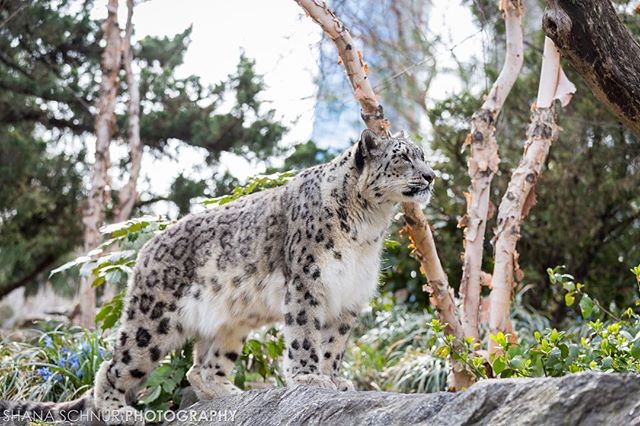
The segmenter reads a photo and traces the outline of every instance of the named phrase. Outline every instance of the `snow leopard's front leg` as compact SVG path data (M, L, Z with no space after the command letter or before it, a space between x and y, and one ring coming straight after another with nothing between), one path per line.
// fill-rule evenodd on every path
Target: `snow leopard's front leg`
M352 382L346 378L340 377L339 372L340 367L351 331L355 323L358 313L354 310L346 310L341 313L337 319L329 322L323 327L322 334L322 343L321 372L329 376L340 391L354 390L355 388Z
M285 319L284 334L286 346L285 361L285 376L289 384L305 384L324 388L337 389L330 376L322 374L320 366L321 346L322 335L321 331L325 313L326 306L325 288L320 280L320 270L314 262L314 257L309 254L302 257L302 263L292 267L292 274L286 285L284 305Z

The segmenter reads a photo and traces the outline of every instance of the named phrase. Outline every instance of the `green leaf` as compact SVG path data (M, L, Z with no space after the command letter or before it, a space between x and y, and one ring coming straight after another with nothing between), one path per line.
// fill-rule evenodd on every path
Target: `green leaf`
M591 298L586 294L584 294L581 299L579 303L580 309L581 307L582 316L585 320L589 319L591 317L593 310L593 302Z
M64 264L54 269L50 272L49 277L51 277L56 274L86 263L91 260L91 256L81 256Z
M515 357L509 361L509 364L513 369L518 370L523 370L525 367L525 363L521 356L517 356Z
M566 306L570 307L571 306L574 304L575 300L575 298L573 292L568 292L570 293L565 294L565 300Z
M384 243L385 249L391 250L389 249L395 249L401 246L400 242L390 239L386 239Z
M111 301L103 305L96 315L95 321L103 330L107 330L113 328L119 319L123 309L124 291L122 291L115 296Z
M506 349L508 346L508 341L506 336L503 332L498 332L496 335L492 335L489 337L502 347Z
M145 397L138 402L143 405L147 405L154 401L158 399L160 395L162 390L161 386L157 385L159 386L154 387L152 391Z
M635 341L631 347L630 354L636 359L640 359L640 341Z
M444 359L448 357L450 353L450 350L448 346L439 346L434 353L436 356Z
M504 370L506 366L506 364L505 359L501 356L499 356L493 361L492 366L493 371L495 375L495 376L499 376Z

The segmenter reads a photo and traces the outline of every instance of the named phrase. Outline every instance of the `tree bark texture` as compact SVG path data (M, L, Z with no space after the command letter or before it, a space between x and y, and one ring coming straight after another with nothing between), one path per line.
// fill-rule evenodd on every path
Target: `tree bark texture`
M560 65L560 57L559 52L551 39L546 38L540 76L538 95L532 114L523 156L518 166L513 172L507 189L499 206L497 222L493 243L495 254L495 258L490 299L489 322L490 333L495 336L498 332L511 333L511 340L515 340L510 320L510 308L514 286L514 273L519 273L517 245L520 235L521 224L535 203L535 185L546 161L552 142L557 139L559 130L555 123L554 100L559 99L565 107L575 92L575 87L565 76ZM499 345L489 338L489 352L499 351Z
M420 263L422 273L427 277L427 282L422 289L430 294L430 302L435 308L438 313L438 317L445 323L445 334L455 336L457 344L461 342L464 336L461 322L458 315L455 297L453 290L449 285L447 276L442 267L438 255L432 233L424 215L417 204L406 203L403 207L404 218L407 225L406 229L414 248L414 254ZM449 380L450 388L458 390L468 388L474 383L474 378L461 363L453 360Z
M133 25L132 21L134 5L134 0L127 0L127 10L128 12L124 39L123 42L123 65L125 72L129 98L127 106L128 108L128 133L130 157L129 179L125 185L120 191L116 208L114 222L121 222L127 220L131 214L138 198L137 185L138 178L140 174L143 150L143 146L140 139L140 100L139 85L132 68L133 57L133 53L131 45L131 39L133 32Z
M95 158L89 195L83 214L84 234L84 252L88 252L98 246L101 241L100 227L104 224L105 212L109 188L107 172L110 164L109 150L115 119L114 113L118 84L118 74L121 64L121 38L117 18L118 0L108 0L108 15L102 27L106 42L101 61L102 73L98 99L96 107L95 129L96 137ZM93 327L95 322L96 302L96 296L91 277L84 277L81 282L80 295L80 304L81 308L80 323L87 327Z
M465 143L469 145L471 150L468 160L468 171L471 181L469 193L465 194L467 199L467 212L459 225L465 228L464 237L463 273L460 288L460 296L462 304L462 320L465 335L479 339L479 312L481 292L481 279L483 250L486 226L490 210L491 181L498 169L499 162L498 147L495 137L495 123L506 98L517 78L523 63L523 37L522 24L523 6L521 0L500 0L500 7L504 14L506 29L506 53L504 65L480 109L471 118L471 131Z
M489 324L490 333L494 335L501 331L507 333L512 332L510 321L510 308L514 284L514 272L518 271L517 264L518 254L515 248L520 237L520 230L522 222L529 210L535 203L535 185L545 163L551 144L557 137L557 129L554 118L554 110L553 106L549 108L539 108L533 111L523 156L518 166L513 172L510 182L499 206L497 224L494 241L495 260L490 297ZM498 346L489 338L489 349L494 352Z
M640 136L640 44L623 24L609 0L549 0L543 19L543 28L548 37L554 41L562 54L576 71L580 74L598 99L633 132Z
M390 123L384 118L383 109L379 103L367 77L367 66L363 59L362 53L358 52L349 32L331 9L327 7L326 2L317 0L295 0L316 23L320 25L325 32L334 42L353 88L355 98L360 105L363 119L368 128L382 136L389 135ZM440 263L431 230L420 206L414 203L402 203L402 210L415 246L414 251L421 264L421 269L426 276L432 293L432 299L443 321L447 323L447 332L458 339L463 335L459 320L455 314L455 305L452 291L448 284L448 280ZM459 389L467 387L473 381L469 372L461 365L453 360L452 388Z

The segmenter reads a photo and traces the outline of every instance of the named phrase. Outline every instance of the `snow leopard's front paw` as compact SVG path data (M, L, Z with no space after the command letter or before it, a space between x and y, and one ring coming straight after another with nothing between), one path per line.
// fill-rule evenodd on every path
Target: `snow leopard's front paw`
M316 374L300 374L295 376L291 379L292 385L304 385L322 388L327 389L337 390L336 384L333 381L329 376Z
M342 392L349 391L354 391L355 387L352 381L345 378L339 377L332 377L331 379L337 388L337 390Z

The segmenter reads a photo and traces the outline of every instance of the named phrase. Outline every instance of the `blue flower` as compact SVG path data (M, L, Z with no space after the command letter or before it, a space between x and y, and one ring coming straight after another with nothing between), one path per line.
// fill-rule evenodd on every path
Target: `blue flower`
M80 370L80 363L78 358L76 354L69 359L70 365L70 366L76 373L77 374Z
M43 367L36 370L37 373L43 380L48 381L52 379L54 380L52 381L58 381L62 380L60 374L52 372L48 367Z
M36 370L37 374L42 377L45 381L49 379L53 374L49 368L47 367L43 367Z
M43 340L46 347L48 348L52 348L53 346L53 342L52 338L48 335L46 335Z

